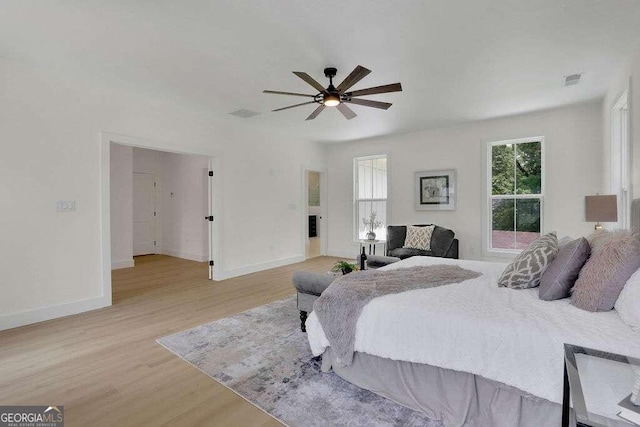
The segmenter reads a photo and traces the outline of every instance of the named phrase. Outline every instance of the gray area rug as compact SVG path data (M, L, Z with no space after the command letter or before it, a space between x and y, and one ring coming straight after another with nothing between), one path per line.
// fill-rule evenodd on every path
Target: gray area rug
M306 336L299 328L299 315L293 297L266 305L159 339L158 343L250 402L285 424L291 426L418 426L441 427L442 423L347 382L333 373L322 373L320 369L321 360L311 354Z

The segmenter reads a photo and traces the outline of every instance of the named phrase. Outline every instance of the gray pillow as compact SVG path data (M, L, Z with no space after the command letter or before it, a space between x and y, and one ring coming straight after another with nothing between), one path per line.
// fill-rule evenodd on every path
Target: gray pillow
M436 225L432 235L430 246L432 251L435 256L445 257L452 245L454 240L455 234L453 231L440 226Z
M640 235L632 235L627 232L600 232L591 239L592 252L590 257L582 269L572 291L572 304L579 308L592 312L612 310L625 284L634 272L640 268Z
M539 293L540 300L550 301L569 297L571 289L574 285L583 266L589 257L591 249L587 240L582 237L561 246L558 253L541 277Z
M555 233L550 233L536 239L509 264L498 281L498 286L507 287L513 289L524 289L538 286L542 275L557 253L558 251L558 241Z

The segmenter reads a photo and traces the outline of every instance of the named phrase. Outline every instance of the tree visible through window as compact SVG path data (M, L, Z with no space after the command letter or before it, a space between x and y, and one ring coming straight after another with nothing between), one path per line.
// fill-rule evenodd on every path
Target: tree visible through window
M540 236L541 228L543 187L542 146L542 139L532 139L494 143L490 145L491 151L491 192L489 208L491 225L490 236L490 249L505 250L520 250L525 248L536 238Z
M359 158L354 159L354 177L355 183L354 200L355 204L354 208L355 216L355 239L366 239L369 228L362 220L370 220L372 212L375 212L377 221L381 223L373 230L378 240L386 240L386 235L387 193L387 157L383 155Z

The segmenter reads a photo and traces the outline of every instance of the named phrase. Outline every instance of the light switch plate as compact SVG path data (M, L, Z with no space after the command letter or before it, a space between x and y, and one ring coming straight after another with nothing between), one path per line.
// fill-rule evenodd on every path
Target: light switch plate
M56 204L56 211L59 212L75 212L76 208L76 203L73 199L72 201L58 201Z

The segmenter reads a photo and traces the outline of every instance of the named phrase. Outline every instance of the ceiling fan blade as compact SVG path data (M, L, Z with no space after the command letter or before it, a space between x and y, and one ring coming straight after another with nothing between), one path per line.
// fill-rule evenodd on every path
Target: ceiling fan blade
M314 119L326 108L324 104L320 104L317 109L312 112L306 119L307 120L312 120Z
M274 112L280 111L296 107L315 103L315 101L308 101L310 102L306 102L289 106L277 109L271 110Z
M371 72L372 71L358 65L340 84L337 88L338 91L343 92L350 88Z
M336 106L336 107L344 116L347 120L351 120L358 115L346 105L342 103L341 103Z
M294 71L293 73L300 78L306 82L317 90L323 94L326 90L323 86L305 72L298 72Z
M368 95L385 93L402 91L401 83L393 83L395 84L390 84L353 91L346 94L348 96L361 96Z
M288 92L278 91L264 90L263 93L273 94L286 95L298 96L307 97L315 97L315 95L304 94L298 93Z
M376 108L387 110L392 104L393 103L382 102L370 100L362 99L352 99L348 101L344 101L344 102L366 106Z

